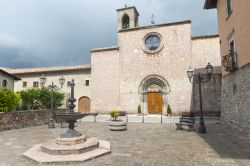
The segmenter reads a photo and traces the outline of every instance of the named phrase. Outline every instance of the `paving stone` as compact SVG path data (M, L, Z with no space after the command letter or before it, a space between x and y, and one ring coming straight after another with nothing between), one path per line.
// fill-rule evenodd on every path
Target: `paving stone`
M110 131L107 123L82 122L77 125L76 129L86 135L92 137L96 137L100 139L109 141L111 144L112 153L91 160L83 163L45 164L50 166L54 165L59 166L69 165L74 166L150 166L176 166L174 165L181 166L213 166L217 165L222 166L246 166L250 165L250 152L249 154L250 141L249 137L233 129L227 128L220 124L207 124L207 134L200 134L196 132L176 131L175 128L166 124L146 123L128 123L128 130L120 132ZM32 127L23 129L17 129L8 131L0 132L0 166L27 166L42 165L21 155L24 152L33 146L33 145L43 143L49 140L57 138L60 134L64 132L67 128L60 128L60 125L56 125L56 129L49 129L45 126Z

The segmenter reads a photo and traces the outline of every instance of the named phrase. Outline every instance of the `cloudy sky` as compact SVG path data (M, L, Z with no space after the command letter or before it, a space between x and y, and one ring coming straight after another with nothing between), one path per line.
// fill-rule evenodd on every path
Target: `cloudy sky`
M205 0L0 0L0 66L14 68L31 67L54 66L69 65L90 64L90 55L89 51L94 48L105 47L116 45L116 9L124 7L126 2L129 6L136 6L140 14L139 22L140 26L149 25L151 20L150 17L152 13L156 16L155 20L156 24L186 20L192 20L192 36L211 34L217 34L217 29L216 10L203 10L203 5Z

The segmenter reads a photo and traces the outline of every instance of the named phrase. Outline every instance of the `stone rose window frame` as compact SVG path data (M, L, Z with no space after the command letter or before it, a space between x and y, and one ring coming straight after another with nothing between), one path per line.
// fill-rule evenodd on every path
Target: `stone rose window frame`
M142 47L143 51L149 54L154 54L158 52L162 49L164 45L162 39L162 37L159 33L155 32L151 32L147 34L147 36L146 34L142 40ZM147 48L146 44L146 40L151 37L153 37L156 36L160 39L160 43L157 49L151 50Z

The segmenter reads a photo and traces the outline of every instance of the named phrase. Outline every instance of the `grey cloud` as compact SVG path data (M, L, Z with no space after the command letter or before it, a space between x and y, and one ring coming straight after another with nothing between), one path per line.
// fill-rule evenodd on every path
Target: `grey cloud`
M7 40L2 40L0 35L0 66L11 67L27 67L40 66L63 65L70 65L90 63L90 56L89 51L94 48L112 46L116 44L117 37L116 34L116 9L124 7L125 1L121 0L90 0L92 1L83 0L72 1L66 0L21 0L0 1L0 34L13 38L12 43ZM206 11L202 9L204 0L126 0L127 4L131 6L135 5L140 13L140 25L146 25L150 24L150 16L153 12L156 17L156 23L163 23L191 19L193 22L193 35L200 35L217 33L217 28L216 15L215 11Z

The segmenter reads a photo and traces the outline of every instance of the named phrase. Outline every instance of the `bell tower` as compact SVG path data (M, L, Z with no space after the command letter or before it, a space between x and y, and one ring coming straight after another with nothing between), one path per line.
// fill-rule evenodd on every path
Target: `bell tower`
M136 8L137 7L131 6L133 7L127 7L119 9L117 9L118 19L117 23L118 31L119 32L121 30L125 29L138 27L138 20L139 14Z

